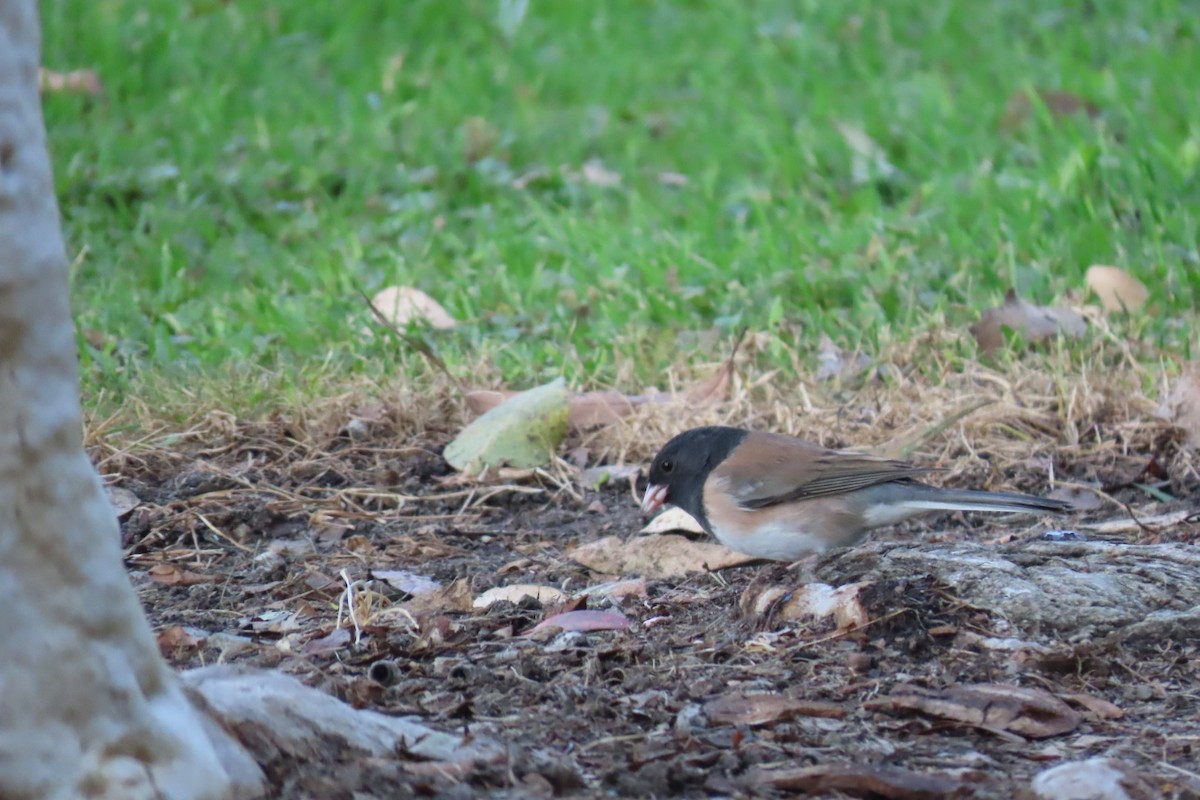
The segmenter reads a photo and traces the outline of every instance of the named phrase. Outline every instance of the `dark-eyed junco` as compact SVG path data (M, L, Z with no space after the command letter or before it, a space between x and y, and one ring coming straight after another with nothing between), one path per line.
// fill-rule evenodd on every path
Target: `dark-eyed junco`
M1068 503L1023 494L937 488L918 482L914 477L938 470L867 454L829 449L789 436L725 427L700 427L678 434L661 449L652 463L642 509L648 513L668 502L685 510L726 547L761 558L792 561L807 555L856 543L871 529L896 523L925 512L940 510L1067 512Z

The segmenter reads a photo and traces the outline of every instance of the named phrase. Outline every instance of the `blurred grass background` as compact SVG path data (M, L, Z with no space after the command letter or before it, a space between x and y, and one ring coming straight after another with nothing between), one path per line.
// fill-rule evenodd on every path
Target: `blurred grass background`
M443 358L469 378L484 355L499 379L521 388L564 372L576 385L654 381L664 366L727 351L728 333L745 326L777 336L782 347L810 351L823 331L847 347L873 348L934 326L964 327L1012 287L1040 304L1081 293L1083 273L1093 262L1123 266L1150 286L1155 314L1139 325L1138 337L1187 355L1200 271L1197 225L1200 191L1200 2L1058 2L638 0L592 3L569 0L414 0L347 4L138 0L44 0L42 7L47 67L95 69L107 88L105 101L65 93L46 95L46 115L70 254L87 389L110 396L238 370L265 370L287 385L315 372L385 374L412 363L387 336L363 337L369 317L356 290L411 284L438 298L463 326L431 337ZM1098 114L1060 114L1041 102L1004 124L1014 93L1054 89L1095 104Z

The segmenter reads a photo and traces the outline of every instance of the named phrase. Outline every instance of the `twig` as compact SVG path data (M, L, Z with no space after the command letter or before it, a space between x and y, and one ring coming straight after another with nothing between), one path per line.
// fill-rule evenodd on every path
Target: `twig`
M379 311L366 293L359 289L357 291L364 300L375 318L383 327L391 332L396 338L416 351L426 359L431 365L444 374L459 391L465 394L469 389L450 371L444 361L438 356L427 342L400 330Z

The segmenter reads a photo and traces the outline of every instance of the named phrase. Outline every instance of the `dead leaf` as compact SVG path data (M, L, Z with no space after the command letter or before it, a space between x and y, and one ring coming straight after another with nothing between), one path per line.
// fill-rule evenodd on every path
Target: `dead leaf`
M444 587L428 592L423 593L400 605L402 609L417 617L456 612L467 612L473 609L474 596L468 579L462 578Z
M1032 738L1045 738L1071 732L1082 722L1082 716L1053 694L1041 689L1004 684L953 685L939 691L912 686L897 687L891 695L866 702L864 707L888 712L909 711L959 723L995 733L1012 734Z
M416 596L434 591L442 587L441 583L431 577L419 574L406 570L371 570L370 574L372 578L383 581L394 589Z
M684 396L687 402L693 406L704 406L719 402L725 399L732 378L734 367L734 360L745 332L744 330L735 342L730 356L712 375L696 384L687 390Z
M1045 89L1035 89L1031 92L1021 88L1010 95L1000 121L1000 125L1003 130L1010 131L1023 125L1030 117L1035 106L1033 97L1048 110L1052 117L1056 119L1085 113L1090 119L1099 116L1099 108L1093 103L1075 94L1061 90Z
M537 624L528 633L530 634L555 627L567 632L579 632L613 630L627 630L632 624L631 620L619 611L586 609L571 611L553 615Z
M350 629L343 627L331 630L328 634L311 639L304 644L300 651L308 655L314 655L331 654L348 645L352 639Z
M754 561L751 556L735 552L718 544L691 541L683 537L670 535L654 535L623 540L619 537L612 536L577 547L567 553L568 558L596 572L612 574L632 574L650 578L671 578L708 570L714 571Z
M1004 346L1003 329L1007 328L1021 333L1027 343L1033 343L1061 334L1068 338L1079 338L1087 331L1087 322L1072 309L1035 306L1019 299L1011 288L1006 294L1004 305L983 312L979 321L970 328L983 352L990 353Z
M871 359L863 353L855 353L853 357L848 360L844 350L837 345L827 334L822 333L819 340L818 363L815 379L819 381L826 381L841 377L852 377L870 365Z
M195 649L204 643L208 636L207 632L196 628L185 627L176 625L163 629L156 634L156 642L161 653L170 654L180 651Z
M515 604L520 603L525 597L532 597L544 606L559 604L565 602L569 597L556 587L532 584L514 584L510 585L495 587L484 592L473 600L473 609L484 609L495 603L502 601L508 601Z
M199 574L182 568L174 564L158 564L148 569L148 575L151 580L164 585L171 585L188 586L212 582L213 577Z
M1200 448L1200 362L1192 362L1185 366L1183 370L1172 386L1156 413L1158 417L1164 419L1185 432L1187 445L1194 448Z
M457 323L439 303L427 294L413 287L401 286L392 286L379 291L371 300L371 304L377 312L387 323L401 329L412 323L425 323L436 329L447 329L455 327Z
M704 704L704 712L711 723L721 725L744 725L754 727L802 716L809 716L840 719L847 715L846 709L834 703L806 700L787 696L779 693L763 692L756 693L734 692L717 698Z
M874 582L858 582L835 587L822 583L812 583L793 588L776 585L758 587L753 584L746 589L739 603L745 614L758 618L769 615L774 619L800 622L810 625L821 625L831 621L839 633L867 626L872 619L862 593Z
M1126 713L1121 708L1107 700L1093 695L1083 693L1062 694L1060 696L1064 701L1081 707L1096 717L1102 719L1122 719Z
M1111 266L1093 265L1086 272L1085 281L1088 288L1096 294L1105 310L1109 312L1131 312L1140 309L1149 297L1149 291L1140 280L1120 268Z
M676 172L665 171L658 174L658 180L661 185L679 188L689 186L690 180L686 175Z
M895 800L937 800L951 796L962 787L963 779L945 774L918 772L901 768L854 763L850 764L778 769L751 768L747 776L754 785L767 786L779 791L798 792L820 796L828 796L836 792Z
M621 185L621 174L608 169L597 159L591 159L582 166L581 174L584 181L588 184L604 188L613 188Z
M571 427L579 430L602 426L618 421L633 412L636 406L646 402L644 398L627 396L615 391L573 393L568 401L568 417Z
M39 72L39 87L42 92L67 92L101 96L105 94L104 85L95 70L85 69L76 70L65 72L57 72L42 67Z
M133 491L122 487L106 486L105 490L110 503L113 507L118 520L124 519L136 508L141 505L141 500Z
M651 519L644 527L639 530L639 534L656 534L676 532L686 532L696 534L702 534L706 533L698 521L682 508L673 506L666 509Z

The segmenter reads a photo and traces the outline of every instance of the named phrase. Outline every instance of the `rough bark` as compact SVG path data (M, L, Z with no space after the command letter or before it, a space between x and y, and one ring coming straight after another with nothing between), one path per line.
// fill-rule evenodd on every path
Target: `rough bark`
M75 343L68 305L68 267L53 190L38 91L39 21L34 0L0 0L0 609L0 796L7 798L217 798L227 796L228 782L195 712L162 660L122 566L117 523L83 447Z
M1099 541L1060 543L1037 541L1000 546L971 544L913 545L882 543L859 547L832 555L814 568L818 579L832 585L885 580L907 581L929 576L966 603L985 610L1008 625L1013 635L1056 642L1120 644L1132 646L1169 638L1200 636L1200 551L1178 544L1130 545Z

